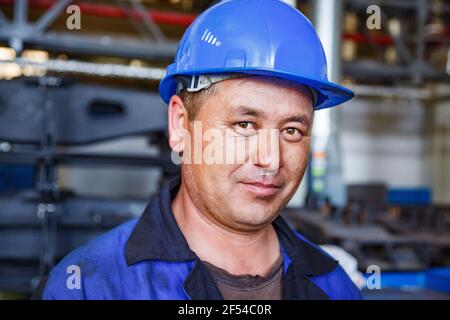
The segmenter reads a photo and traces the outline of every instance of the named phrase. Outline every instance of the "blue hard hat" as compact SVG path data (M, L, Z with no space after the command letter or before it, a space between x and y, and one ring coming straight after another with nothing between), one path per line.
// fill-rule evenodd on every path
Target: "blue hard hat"
M200 14L186 31L179 45L174 62L168 66L165 77L161 81L159 89L162 98L167 104L177 89L177 77L182 76L241 73L246 74L278 77L302 84L314 90L316 94L314 110L335 106L351 99L354 95L352 91L337 84L328 81L326 57L321 43L311 23L301 12L289 5L278 0L224 0Z

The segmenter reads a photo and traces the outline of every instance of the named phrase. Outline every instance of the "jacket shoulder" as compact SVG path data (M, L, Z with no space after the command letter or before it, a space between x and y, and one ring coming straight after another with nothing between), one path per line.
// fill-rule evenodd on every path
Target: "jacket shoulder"
M32 298L39 298L46 300L61 299L65 300L80 299L107 299L108 292L111 292L112 277L119 274L119 270L126 267L125 254L125 248L126 242L138 219L134 219L123 224L96 238L84 245L74 250L61 260L53 269L47 278L43 280L46 283L40 285L40 297L38 291Z
M359 300L363 298L360 291L347 274L340 264L337 264L335 268L330 272L320 275L314 276L309 279L322 290L331 300ZM298 238L313 247L319 251L324 255L331 259L335 259L331 256L324 250L304 237L304 236L297 232L295 232Z

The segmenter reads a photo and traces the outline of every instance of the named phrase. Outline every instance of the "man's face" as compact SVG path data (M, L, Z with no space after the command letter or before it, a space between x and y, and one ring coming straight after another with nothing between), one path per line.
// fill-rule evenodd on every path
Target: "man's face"
M211 144L208 151L208 142L203 141L201 148L204 157L213 155L213 161L201 161L201 164L182 164L183 181L194 204L205 216L232 230L249 231L258 229L272 222L276 217L280 209L284 207L296 191L306 169L309 149L313 116L311 95L302 87L260 77L247 77L224 81L219 83L215 94L207 99L201 107L196 119L197 125L201 123L202 135L212 137L216 143L220 141L223 154L211 152ZM185 144L185 151L193 160L195 150L192 144ZM193 140L198 131L194 131L194 122L189 122L189 132Z

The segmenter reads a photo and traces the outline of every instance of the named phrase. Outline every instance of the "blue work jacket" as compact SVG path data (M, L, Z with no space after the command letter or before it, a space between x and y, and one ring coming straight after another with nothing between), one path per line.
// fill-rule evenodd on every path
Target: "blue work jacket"
M154 195L140 218L134 219L119 226L70 253L53 269L47 278L42 281L33 298L42 299L211 299L219 300L223 298L207 268L190 248L177 224L171 209L171 203L179 189L180 181L179 177L165 184L161 191ZM360 292L347 275L339 264L321 249L290 228L280 215L274 220L273 224L278 236L284 263L283 299L361 299Z

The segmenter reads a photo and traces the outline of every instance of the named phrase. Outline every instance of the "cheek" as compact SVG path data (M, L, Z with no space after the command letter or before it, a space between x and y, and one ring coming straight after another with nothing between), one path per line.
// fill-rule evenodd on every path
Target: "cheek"
M210 193L216 191L220 193L227 193L231 191L232 186L232 182L231 178L236 166L231 165L219 164L204 164L202 165L196 165L196 169L198 177L202 182L202 186L204 186L204 191Z
M289 172L289 174L293 176L297 176L302 175L307 165L310 149L310 138L309 138L297 144L290 144L283 146L283 161L285 169Z

